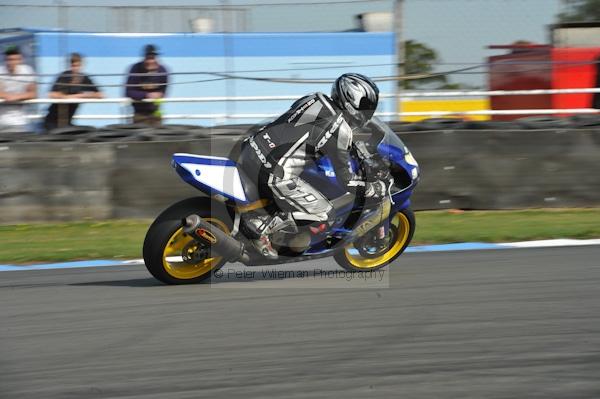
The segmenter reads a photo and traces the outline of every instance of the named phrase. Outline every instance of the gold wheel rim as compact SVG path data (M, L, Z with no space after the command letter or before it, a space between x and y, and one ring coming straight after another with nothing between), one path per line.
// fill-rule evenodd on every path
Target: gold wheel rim
M179 279L191 279L200 277L212 271L221 261L223 257L217 257L207 258L195 264L185 263L182 258L182 251L194 240L191 236L184 233L182 228L180 228L172 234L167 243L163 251L162 260L165 271L172 277ZM229 234L230 232L226 224L220 220L215 218L206 218L204 220L216 226L220 229ZM192 246L190 250L195 249Z
M365 258L358 254L355 255L349 252L354 248L352 243L344 248L344 253L346 258L351 265L357 268L364 269L370 269L384 265L390 262L402 249L408 240L410 231L410 223L406 215L398 211L394 216L390 223L397 227L397 236L393 245L383 254L374 258Z

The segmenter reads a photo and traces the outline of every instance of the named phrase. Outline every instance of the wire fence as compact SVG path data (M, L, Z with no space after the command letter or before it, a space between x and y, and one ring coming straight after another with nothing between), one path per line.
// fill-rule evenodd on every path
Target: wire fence
M184 81L168 83L171 85L207 82L217 80L246 80L279 83L277 82L309 84L333 83L334 79L330 78L317 79L285 78L275 76L261 77L242 75L246 73L265 73L337 70L347 70L349 65L328 65L323 66L284 68L266 68L229 71L225 70L220 72L210 71L175 71L169 72L169 76L210 76L210 79ZM559 61L554 60L542 61L523 61L503 60L495 61L493 67L502 67L504 73L549 72L556 68L562 68L592 66L597 66L600 61L596 59L591 60ZM490 62L479 62L463 68L441 70L437 72L397 75L370 76L376 82L412 80L423 80L438 76L449 76L465 74L480 74L489 75ZM35 73L37 84L45 85L53 84L56 73ZM126 74L120 73L90 73L89 76L99 78L123 78ZM352 68L389 67L396 65L395 63L380 63L376 64L353 64ZM0 73L0 76L7 80L19 80L10 74ZM130 73L129 76L155 76L151 73ZM113 85L113 84L100 83L98 86L106 87L127 86L126 84ZM459 65L455 63L442 63L434 63L435 66L442 66ZM524 66L531 67L526 69L521 68ZM72 77L66 73L65 77Z
M356 23L352 22L353 14L368 11L390 11L392 0L333 0L292 2L280 1L234 1L226 0L214 1L212 5L201 5L177 4L176 0L167 5L104 5L100 4L74 5L62 0L56 0L51 4L34 2L15 2L11 4L0 4L0 13L5 16L0 23L0 28L29 27L39 21L43 21L43 28L60 29L74 31L87 31L117 33L227 32L322 31L343 30L357 27ZM350 9L348 20L339 22L307 17L327 13L334 15L347 15ZM270 17L280 14L278 19Z
M600 93L590 81L587 87L551 88L524 90L482 90L491 86L492 65L487 59L490 45L518 41L541 42L548 37L547 27L561 11L572 11L572 3L555 1L541 9L537 0L468 1L458 0L452 4L446 0L405 0L403 17L400 22L403 38L423 45L432 52L423 69L405 68L405 74L391 73L398 63L358 61L352 63L304 60L292 60L284 67L267 63L260 68L248 67L232 54L233 42L225 37L220 67L169 70L169 88L186 88L160 101L166 104L224 103L223 110L207 109L202 114L189 107L181 110L172 106L161 116L165 119L246 119L272 117L278 109L237 109L236 104L263 102L292 101L303 95L274 95L297 90L286 85L319 92L349 68L379 71L370 76L385 87L386 93L380 97L390 101L378 115L388 118L460 116L464 117L504 115L549 115L595 113L595 109L585 106L522 106L512 109L495 109L486 103L478 109L441 109L435 99L479 99L483 102L509 96L519 96L590 95ZM0 28L20 26L57 29L56 53L51 57L57 65L76 47L70 35L61 32L91 31L103 34L115 32L127 39L176 32L313 32L318 31L337 32L359 30L365 27L357 16L367 13L391 13L394 9L394 0L303 0L295 3L278 0L215 0L212 5L177 5L175 1L166 6L75 5L59 0L50 5L32 1L0 4ZM56 100L41 98L25 102L32 105L69 103L90 104L116 104L119 108L76 115L74 119L89 120L128 119L131 100L120 96L124 88L142 85L124 83L126 74L115 72L114 66L103 69L97 66L89 75L108 98L98 99ZM538 58L496 60L492 66L507 76L550 75L559 70L596 67L598 60L542 58L550 45L529 48L529 54ZM58 68L52 67L52 73L38 73L35 79L44 97L54 82ZM403 108L401 104L415 100L432 100L427 109ZM397 27L385 16L379 28L389 31ZM412 84L398 96L393 89L408 82ZM32 114L33 118L42 117L39 109ZM269 88L252 93L255 87ZM195 97L195 92L209 94ZM13 77L0 75L5 81ZM270 95L240 95L270 93Z
M576 114L599 114L600 110L592 108L562 108L560 109L525 109L446 111L442 110L393 112L378 112L374 115L384 118L391 119L406 117L459 117L505 115L553 115ZM600 88L575 88L573 89L557 89L486 91L477 90L465 91L406 92L403 93L403 97L408 98L420 97L424 98L441 97L449 98L464 97L490 97L568 94L589 94L600 93ZM122 108L122 112L118 114L110 114L78 115L73 118L79 120L120 120L127 123L132 117L128 110L132 103L131 99L127 97L118 98L90 99L35 99L24 101L25 104L117 104ZM287 100L292 101L297 99L303 95L282 95L278 96L237 96L233 97L221 96L197 97L178 97L161 99L162 103L191 103L224 102L232 101L241 102L263 102ZM167 120L181 119L185 120L254 119L271 118L279 115L274 113L237 113L233 114L219 113L187 113L185 114L166 114L161 117ZM380 98L394 98L396 94L382 93ZM43 114L29 115L29 118L34 120L43 118ZM141 101L150 103L154 101L146 99ZM0 99L0 103L5 101Z

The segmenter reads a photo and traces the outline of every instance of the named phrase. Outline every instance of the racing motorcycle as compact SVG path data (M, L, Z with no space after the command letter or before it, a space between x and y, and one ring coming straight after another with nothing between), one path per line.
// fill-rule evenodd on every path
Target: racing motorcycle
M272 246L279 252L279 259L268 259L257 251L251 243L251 233L244 227L245 221L259 212L272 214L282 211L273 199L261 194L256 180L249 177L249 173L238 166L232 154L229 158L182 153L175 153L172 158L172 165L182 179L205 194L178 202L165 209L150 226L144 241L143 254L146 267L155 278L167 284L197 283L209 278L227 262L240 262L249 266L271 265L302 261L332 256L341 267L350 271L367 271L382 268L401 255L412 239L416 224L414 215L410 208L410 196L419 179L419 166L409 150L389 126L377 118L373 118L362 132L368 138L363 141L355 140L351 152L350 166L355 174L366 181L383 180L388 183L387 195L376 199L366 198L359 193L350 193L337 182L332 162L326 157L322 157L305 169L301 177L318 189L331 201L335 211L335 219L319 226L301 225L277 231L271 237Z

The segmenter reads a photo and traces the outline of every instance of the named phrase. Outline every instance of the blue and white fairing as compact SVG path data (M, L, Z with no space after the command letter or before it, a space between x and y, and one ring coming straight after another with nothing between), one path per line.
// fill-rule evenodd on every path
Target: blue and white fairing
M247 192L244 187L237 165L234 161L221 157L198 155L183 153L175 153L172 158L172 165L185 182L212 196L221 196L227 199L233 200L242 204L246 204L257 200L259 198L252 198L252 193Z
M410 204L410 196L420 177L420 172L418 164L410 151L403 142L391 129L388 125L378 121L378 125L380 124L383 131L384 135L377 147L378 153L384 158L389 160L392 166L392 174L395 180L394 189L391 193L392 200L394 204L392 209L399 210L407 208Z
M241 204L246 204L254 202L260 199L256 190L256 182L250 182L244 179L237 167L237 163L227 158L221 157L183 153L175 153L172 159L172 165L184 181L209 195L219 197L223 200L229 199ZM384 158L390 161L392 175L395 181L394 188L391 194L394 209L400 210L410 206L409 198L419 178L419 168L415 159L399 137L384 123L376 118L372 118L376 131L373 135L375 145L379 154ZM337 180L332 163L327 157L322 157L303 172L301 176L330 199L337 198L347 192L346 188L341 186ZM357 172L357 162L352 160L352 168Z
M391 171L395 181L391 194L394 204L392 209L401 210L411 205L409 199L413 189L418 182L420 174L418 163L401 139L393 132L389 126L377 118L372 118L372 130L365 133L372 135L369 141L373 144L380 156L390 162ZM314 167L309 167L303 173L303 177L331 199L336 198L344 194L346 190L337 180L333 165L328 157L318 159ZM351 167L354 172L358 174L358 162L352 158Z

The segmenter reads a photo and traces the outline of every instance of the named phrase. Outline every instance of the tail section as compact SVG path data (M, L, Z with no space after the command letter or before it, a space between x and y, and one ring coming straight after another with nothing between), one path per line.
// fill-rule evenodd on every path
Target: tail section
M253 200L247 196L236 162L223 157L205 156L183 153L175 153L172 158L172 165L185 182L212 196L220 195L228 199L234 200L245 205Z

